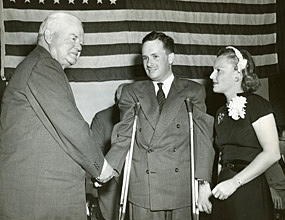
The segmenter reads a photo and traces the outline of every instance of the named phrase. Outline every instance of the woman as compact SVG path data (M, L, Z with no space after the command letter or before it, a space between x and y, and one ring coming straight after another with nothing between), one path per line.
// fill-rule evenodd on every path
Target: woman
M222 168L218 178L218 183L212 191L214 197L212 215L213 220L273 220L273 205L268 185L263 174L271 165L280 159L280 155L278 143L278 135L272 109L268 101L253 93L259 88L260 83L255 72L255 64L250 54L244 50L240 50L230 46L220 50L215 61L214 70L210 77L213 82L213 91L217 93L221 93L225 95L227 103L218 110L215 121L216 137L216 143L220 152Z

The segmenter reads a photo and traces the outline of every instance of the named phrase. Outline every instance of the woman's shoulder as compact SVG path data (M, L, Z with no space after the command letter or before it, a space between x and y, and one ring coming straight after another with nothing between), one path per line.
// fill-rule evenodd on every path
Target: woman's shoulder
M272 106L271 106L270 102L261 96L257 94L251 93L252 94L247 94L245 97L247 98L247 102L246 106L252 110L258 111L259 109L263 109L263 108L272 110Z
M246 95L247 100L246 109L248 113L250 116L251 122L253 122L262 117L271 113L273 113L273 109L269 101L264 98L261 96L260 95L251 93Z
M265 98L258 94L252 93L245 93L245 97L251 102L260 103L269 103L269 101L265 99Z

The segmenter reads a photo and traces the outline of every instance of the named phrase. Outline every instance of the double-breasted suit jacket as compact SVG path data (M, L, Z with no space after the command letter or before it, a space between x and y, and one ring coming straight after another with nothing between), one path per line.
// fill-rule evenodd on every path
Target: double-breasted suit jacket
M77 219L86 219L85 192L85 170L95 177L100 175L105 160L99 147L95 147L96 143L93 134L77 108L69 83L61 66L43 47L37 46L17 68L9 82L3 96L2 105L0 133L0 219Z
M129 201L139 206L156 210L169 210L189 206L191 205L190 170L190 155L189 148L190 142L189 133L189 119L185 102L185 98L189 98L193 104L194 132L196 166L195 177L210 181L211 179L212 169L214 154L212 143L213 118L205 114L206 110L205 103L205 91L203 86L195 82L188 80L184 80L175 78L172 85L160 115L153 82L149 80L136 82L129 85L124 86L119 104L121 112L121 121L117 124L113 130L112 141L112 147L106 157L112 166L120 172L122 169L127 152L130 146L131 134L134 118L134 109L135 103L139 102L141 106L138 116L136 135L132 163L129 190Z

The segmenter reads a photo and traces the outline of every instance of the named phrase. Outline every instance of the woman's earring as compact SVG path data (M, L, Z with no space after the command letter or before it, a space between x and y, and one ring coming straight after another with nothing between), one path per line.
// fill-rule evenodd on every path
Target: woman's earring
M237 77L235 77L235 82L238 82L239 80L239 78Z

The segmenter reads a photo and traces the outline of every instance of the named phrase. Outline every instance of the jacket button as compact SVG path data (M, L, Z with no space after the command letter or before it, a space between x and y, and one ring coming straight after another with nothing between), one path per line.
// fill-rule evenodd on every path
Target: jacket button
M149 174L149 170L146 170L146 173Z
M180 124L178 124L175 126L179 129L180 128Z
M142 128L137 129L139 130L140 133L142 130Z
M175 172L179 172L179 169L177 168L175 168Z
M176 152L177 148L175 148L177 147L173 148L173 152Z

